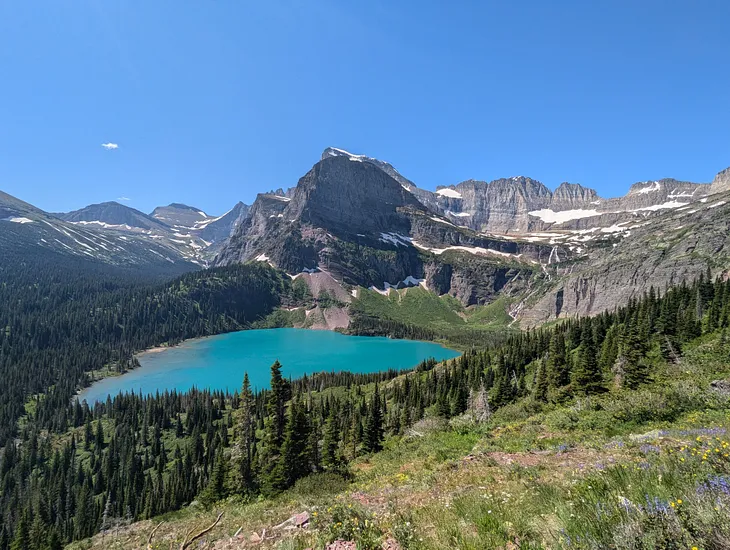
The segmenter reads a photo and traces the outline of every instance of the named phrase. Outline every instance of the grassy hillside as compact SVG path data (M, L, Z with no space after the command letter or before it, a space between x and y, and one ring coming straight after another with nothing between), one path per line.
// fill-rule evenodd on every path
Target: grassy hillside
M188 531L209 525L221 510L224 514L220 523L203 539L200 548L325 548L335 540L357 541L357 548L467 549L566 548L722 549L730 547L730 415L730 352L724 336L713 332L686 345L680 361L663 364L655 371L653 382L634 391L611 388L606 393L559 404L542 404L528 398L503 407L483 423L471 412L447 421L428 415L405 434L388 438L384 451L353 462L350 480L329 473L307 477L276 498L247 503L234 498L205 509L197 504L155 520L120 527L69 547L73 549L145 549L148 534L160 521L151 548L177 548ZM305 529L276 527L294 514L308 512L310 525Z
M504 338L509 334L508 328L517 329L517 325L508 314L510 302L508 297L501 297L488 305L464 307L457 299L449 295L439 296L419 286L397 290L391 290L387 295L371 290L360 288L350 307L350 313L354 321L352 332L370 334L377 333L398 337L415 337L421 339L444 340L457 347L467 348ZM367 330L359 328L364 324Z

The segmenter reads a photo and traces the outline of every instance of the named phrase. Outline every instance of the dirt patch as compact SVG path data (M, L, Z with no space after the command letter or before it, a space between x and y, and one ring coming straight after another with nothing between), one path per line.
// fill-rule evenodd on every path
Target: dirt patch
M319 296L320 292L324 290L328 291L334 298L343 303L350 303L352 300L352 295L330 274L324 271L318 271L314 273L304 273L297 275L298 280L300 278L306 282L310 291L315 298Z

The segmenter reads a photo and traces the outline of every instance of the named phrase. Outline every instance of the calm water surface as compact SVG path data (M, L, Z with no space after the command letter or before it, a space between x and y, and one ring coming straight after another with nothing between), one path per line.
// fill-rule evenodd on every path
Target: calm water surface
M329 331L317 331L302 329L267 329L242 331L191 341L163 351L142 353L138 358L142 366L121 376L101 380L82 392L80 398L92 403L105 400L107 396L130 391L148 394L170 390L186 391L194 387L227 390L239 389L246 371L253 387L263 389L269 386L270 366L277 359L282 363L284 376L294 378L320 371L348 371L362 373L382 371L390 368L401 369L413 367L423 360L431 357L441 360L457 357L459 353L434 343L374 337L348 336Z

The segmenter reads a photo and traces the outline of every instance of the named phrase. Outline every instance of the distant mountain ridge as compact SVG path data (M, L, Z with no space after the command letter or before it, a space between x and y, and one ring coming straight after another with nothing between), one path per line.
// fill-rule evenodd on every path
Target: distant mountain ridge
M184 259L203 266L208 265L222 245L230 236L234 229L248 215L249 207L240 201L231 210L218 217L214 217L197 208L180 203L155 208L149 215L125 205L112 201L98 204L93 204L78 210L66 213L57 213L52 215L69 223L90 228L94 227L136 234L160 242L164 242L176 251Z
M81 209L66 213L53 214L66 222L85 224L95 224L103 227L107 227L148 230L169 230L168 226L153 217L142 212L114 201L90 205Z
M332 147L325 149L319 161L292 187L259 194L251 207L240 202L222 216L214 217L195 207L179 203L158 207L149 215L114 201L52 216L8 195L0 195L0 224L37 246L54 248L63 253L91 256L110 263L164 261L172 264L206 266L255 261L267 262L293 276L316 280L315 291L323 284L346 302L363 286L385 294L411 286L421 286L436 294L454 296L465 305L488 304L498 297L507 297L512 317L533 325L549 319L596 313L620 304L653 286L660 288L700 274L711 264L717 273L730 273L730 256L726 258L722 216L727 215L723 194L730 194L730 169L719 172L711 184L680 181L669 178L633 183L624 197L602 198L594 189L565 181L552 191L539 181L523 175L490 181L468 180L431 191L422 189L387 162ZM64 238L46 239L51 229ZM692 239L692 247L681 248Z

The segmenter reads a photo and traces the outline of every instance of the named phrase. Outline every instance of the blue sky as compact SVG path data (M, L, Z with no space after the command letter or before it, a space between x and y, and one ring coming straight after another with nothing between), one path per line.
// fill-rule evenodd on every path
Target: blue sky
M251 203L257 192L294 185L331 145L387 160L420 186L429 189L471 178L486 179L527 174L554 188L564 180L595 187L604 197L624 194L632 182L665 177L705 182L730 164L730 32L730 3L725 0L503 1L448 2L410 1L269 0L255 3L242 0L42 0L38 2L0 2L0 188L46 210L61 211L119 197L131 199L125 203L147 212L160 203L184 202L218 215L240 200ZM118 143L118 149L104 149L102 143Z

